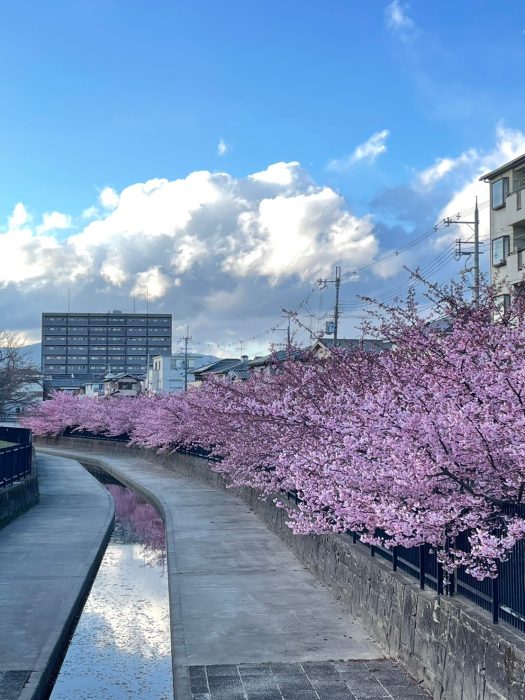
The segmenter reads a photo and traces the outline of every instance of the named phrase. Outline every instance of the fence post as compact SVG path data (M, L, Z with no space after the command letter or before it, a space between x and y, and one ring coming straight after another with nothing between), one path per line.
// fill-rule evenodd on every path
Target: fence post
M419 579L420 585L420 589L423 590L425 589L426 560L425 551L425 545L420 545L419 550L419 564L420 574Z
M454 596L455 588L455 575L453 572L447 574L446 594L450 597ZM445 543L445 552L448 553L450 548L450 538L446 536Z
M442 565L438 560L437 565L437 591L438 595L443 595L444 589L444 582L443 567Z
M500 565L497 561L497 574L496 578L492 579L492 616L494 625L499 623L500 592Z
M394 545L392 558L393 570L395 573L398 569L398 547Z

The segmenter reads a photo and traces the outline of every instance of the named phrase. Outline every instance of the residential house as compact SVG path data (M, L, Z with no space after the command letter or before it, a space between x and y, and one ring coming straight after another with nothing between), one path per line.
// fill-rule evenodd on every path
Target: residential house
M125 396L136 396L141 393L142 387L141 379L130 374L124 372L114 375L107 375L105 379L102 382L104 389L104 397Z
M156 355L152 357L151 364L148 371L145 388L148 393L171 393L183 391L186 379L188 385L195 381L194 370L215 363L218 359L216 356L197 353L186 353L181 352L168 355ZM187 367L185 366L187 358Z
M349 339L341 338L337 340L337 349L346 350L363 350L367 352L378 353L390 348L391 344L387 341L366 338L358 339ZM334 347L334 338L319 338L311 347L309 352L315 358L324 358L329 356L331 351Z
M244 355L241 359L237 358L228 358L216 360L216 361L193 370L194 380L191 386L192 388L196 388L200 386L206 381L213 377L223 377L227 376L229 372L235 368L244 371L246 362L248 364L248 357Z

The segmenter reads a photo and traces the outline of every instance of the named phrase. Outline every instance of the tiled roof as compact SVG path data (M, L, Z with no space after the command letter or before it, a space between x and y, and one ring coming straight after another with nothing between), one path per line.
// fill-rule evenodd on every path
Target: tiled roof
M121 373L114 375L111 376L101 380L102 383L106 383L120 380L124 378L128 378L132 379L136 381L140 381L140 378L137 377L126 372L121 372Z

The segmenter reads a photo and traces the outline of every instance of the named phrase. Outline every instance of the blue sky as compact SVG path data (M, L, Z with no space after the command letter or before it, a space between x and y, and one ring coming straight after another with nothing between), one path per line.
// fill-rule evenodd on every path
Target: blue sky
M191 323L202 342L228 344L228 337L248 337L270 326L282 307L298 305L317 277L339 262L345 271L368 264L430 227L450 205L470 203L475 177L525 149L523 138L523 74L525 39L522 2L510 0L502 11L494 1L390 2L329 1L324 3L209 1L154 3L92 0L88 3L59 2L3 4L0 20L0 253L0 280L4 286L3 315L11 326L37 336L40 311L63 307L67 286L78 309L130 304L131 293L141 299L137 275L150 280L152 290L161 274L165 280L150 296L155 309L172 310L180 324ZM231 182L213 195L213 213L207 195L190 210L208 213L197 234L182 226L164 230L181 212L167 211L159 228L148 229L146 209L140 231L126 223L141 217L131 196L118 198L127 188L153 180L184 181L193 172L227 173ZM304 265L262 265L256 262L280 255L278 207L264 218L260 202L294 198L295 213L311 193L327 190L343 198L300 211L301 227L320 217L321 229L309 233L309 247L322 246L328 225L333 235L320 267L306 254ZM344 293L384 293L406 279L406 272L361 275ZM244 192L252 174L264 172L274 163L300 163L300 175L285 182L264 176L266 190ZM344 212L361 222L355 243L373 236L353 259L351 251L339 256ZM82 235L85 271L56 277L56 265L71 265L68 238ZM439 255L445 243L431 241L406 262L429 262ZM180 241L183 236L195 262L180 264ZM145 268L129 261L129 249L140 259L143 236ZM215 264L203 263L202 247L214 250ZM16 301L23 300L23 314L12 313ZM106 270L118 258L119 274ZM265 236L263 253L253 248ZM301 244L294 252L299 258L307 248ZM237 240L236 226L242 226L242 242ZM223 242L235 239L226 252ZM362 224L370 217L372 231ZM99 200L106 191L106 206Z

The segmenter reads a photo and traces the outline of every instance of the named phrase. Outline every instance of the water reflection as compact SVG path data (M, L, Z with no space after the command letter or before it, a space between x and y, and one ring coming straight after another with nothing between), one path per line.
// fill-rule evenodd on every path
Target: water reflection
M166 561L166 548L164 523L155 509L135 492L120 484L108 483L106 487L113 497L115 502L115 529L112 537L112 541L124 544L139 543L143 546L143 557L147 563L160 565L164 569Z
M84 608L51 695L52 700L88 700L92 698L114 700L133 698L153 698L161 700L172 698L171 656L167 577L165 573L165 534L162 520L154 508L131 490L104 476L100 480L113 482L105 484L116 502L115 528L91 591Z

